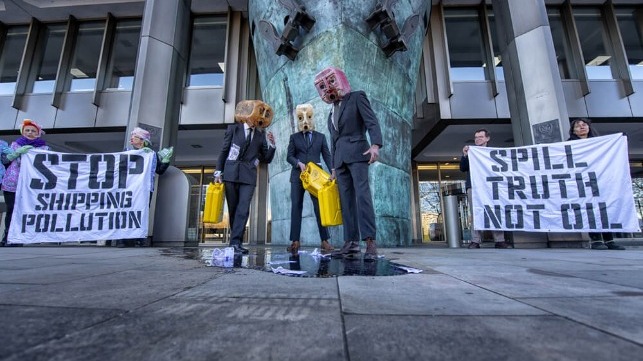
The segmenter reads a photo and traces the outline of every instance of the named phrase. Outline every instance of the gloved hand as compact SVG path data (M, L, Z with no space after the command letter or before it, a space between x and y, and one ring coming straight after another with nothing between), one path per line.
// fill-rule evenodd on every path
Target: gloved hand
M215 171L213 175L214 175L214 182L217 183L222 183L222 172L220 171Z
M140 149L144 150L143 151L147 153L152 152L152 149L148 147L144 147Z
M164 163L169 163L171 158L173 154L173 147L168 147L170 148L165 148L159 151L158 154L161 159L161 162Z
M7 155L7 159L10 161L12 161L19 157L23 154L27 153L29 150L33 148L34 147L30 145L26 145L16 149L15 151Z

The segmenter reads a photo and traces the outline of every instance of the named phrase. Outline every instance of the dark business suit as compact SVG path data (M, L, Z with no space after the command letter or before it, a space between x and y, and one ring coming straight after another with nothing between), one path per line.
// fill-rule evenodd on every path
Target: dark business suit
M333 123L334 111L328 116L328 127L331 137L331 147L333 167L336 171L337 181L340 195L345 241L357 242L361 239L371 238L376 240L376 231L375 216L369 183L368 170L370 154L362 154L371 148L366 136L366 131L368 131L371 143L382 146L382 135L378 120L373 111L364 91L354 91L344 96L338 111L338 126L337 130Z
M275 155L275 148L269 146L263 130L256 127L250 144L246 144L246 132L242 123L237 123L228 127L225 134L223 146L217 164L217 170L222 172L222 179L225 184L225 192L229 215L230 227L230 245L241 245L249 212L251 201L256 187L257 169L259 162L270 163Z
M312 131L312 138L311 143L307 141L305 132L298 132L291 135L287 151L287 161L293 166L290 179L291 185L291 218L290 241L300 240L301 226L303 203L303 199L305 191L300 178L301 171L298 165L298 161L304 164L311 162L321 165L320 154L324 161L328 169L332 169L330 152L327 144L325 135L316 131ZM310 195L313 205L321 240L328 240L329 236L326 227L322 226L321 222L318 199Z

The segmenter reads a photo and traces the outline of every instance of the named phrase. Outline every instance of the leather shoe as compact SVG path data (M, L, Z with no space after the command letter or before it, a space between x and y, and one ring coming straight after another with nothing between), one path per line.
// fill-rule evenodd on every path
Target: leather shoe
M367 261L373 261L377 259L377 249L375 240L374 240L370 237L365 240L367 245L366 249L363 260Z
M605 244L606 247L611 250L624 250L626 249L622 246L617 244L613 241L609 241L605 242Z
M500 242L496 242L494 246L495 248L499 248L504 249L511 248L511 245L508 243L504 241Z
M245 248L240 245L236 244L230 246L234 248L234 253L237 254L248 254L249 252L249 250Z
M349 241L345 241L345 242L341 249L333 251L331 254L331 257L339 257L337 258L346 257L351 257L355 255L360 253L360 248L358 243L357 242Z
M604 243L599 241L600 242L592 242L591 245L591 249L600 250L605 250L610 249Z
M320 245L321 253L325 254L334 250L334 247L327 241L329 240L322 240Z
M292 253L294 255L298 254L298 253L300 246L300 241L296 240L292 241L291 245L287 247L287 251Z
M470 249L479 249L480 247L480 243L475 242L471 242L468 246L467 248Z

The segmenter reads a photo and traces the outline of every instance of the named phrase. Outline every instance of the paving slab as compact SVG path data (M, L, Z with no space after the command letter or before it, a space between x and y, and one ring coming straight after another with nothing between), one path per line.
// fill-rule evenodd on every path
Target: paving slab
M442 315L541 315L547 313L528 305L483 289L449 276L440 274L415 274L402 277L343 277L338 280L343 312L350 314Z
M586 326L580 325L560 317L552 316L497 316L493 317L435 316L408 316L346 315L345 318L348 349L352 360L459 361L466 360L487 361L510 360L533 361L570 360L592 360L629 361L640 359L641 347L632 343Z

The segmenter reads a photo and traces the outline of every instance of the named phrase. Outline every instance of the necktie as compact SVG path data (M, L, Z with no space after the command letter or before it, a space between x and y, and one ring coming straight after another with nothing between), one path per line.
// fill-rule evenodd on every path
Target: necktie
M253 128L248 128L248 133L246 139L246 145L250 144L252 137Z
M340 102L335 102L333 106L333 124L336 130L337 129L338 131L338 122L340 106Z
M306 142L309 147L312 142L312 133L310 132L306 132L305 135Z

